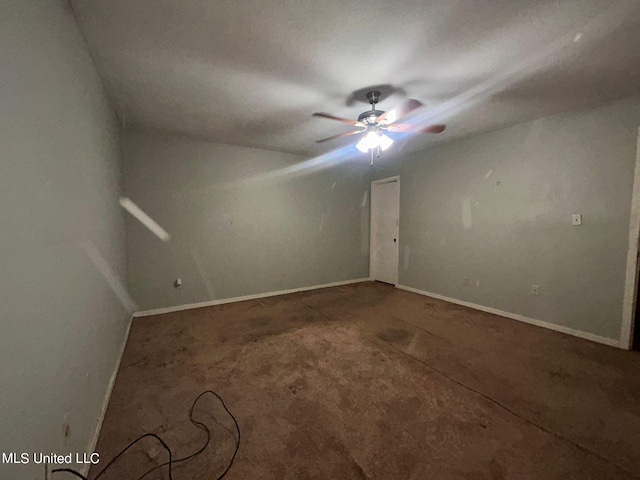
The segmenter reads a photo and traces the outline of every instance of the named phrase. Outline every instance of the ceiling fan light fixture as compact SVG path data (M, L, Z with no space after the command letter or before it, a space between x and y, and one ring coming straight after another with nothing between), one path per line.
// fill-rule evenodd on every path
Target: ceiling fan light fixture
M359 115L358 121L367 125L375 125L378 118L386 112L379 110L373 109L364 112Z
M356 144L356 148L362 152L366 154L369 150L373 150L379 147L384 151L388 149L393 143L392 139L386 135L373 130L371 130Z
M383 133L386 132L415 133L440 133L445 130L445 125L430 125L425 127L417 125L396 123L424 105L416 99L408 99L401 105L387 112L376 109L376 105L380 99L380 91L372 90L367 93L366 98L371 105L371 109L361 113L356 121L338 117L329 114L316 112L313 116L320 117L345 123L363 129L355 131L343 133L316 141L318 143L354 135L364 135L355 146L361 153L370 153L371 165L373 165L374 156L380 156L381 151L387 151L395 141Z
M365 136L356 144L356 148L363 153L367 153L369 149L368 143L367 141L367 137Z
M375 131L371 130L360 140L356 146L359 150L365 153L370 150L377 148L380 144L380 136Z
M386 151L394 142L391 138L384 134L380 134L379 144L382 151Z

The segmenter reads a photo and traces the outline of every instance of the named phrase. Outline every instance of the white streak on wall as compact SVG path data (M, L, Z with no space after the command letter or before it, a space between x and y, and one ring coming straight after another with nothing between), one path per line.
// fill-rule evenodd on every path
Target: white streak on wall
M405 248L404 257L403 268L404 270L408 270L409 266L410 256L410 245L407 245Z
M145 226L160 239L165 242L170 240L170 235L159 225L133 202L128 197L121 197L119 201L120 205Z
M363 198L361 206L364 207L366 207L368 203L368 191L365 191L363 195Z
M111 289L118 298L124 307L130 314L137 310L137 306L130 296L127 290L94 244L90 242L83 242L80 245L100 274L104 277Z
M215 291L210 279L207 275L205 270L202 265L202 260L199 254L195 248L192 248L190 252L193 259L196 267L200 275L210 300L215 300L217 299Z
M462 199L461 203L462 209L462 221L463 227L467 230L472 227L472 223L471 202L468 197Z
M361 221L361 225L360 229L361 239L360 251L364 256L369 254L370 231L369 218L369 212L367 208L363 205L361 209L361 215L360 217Z
M484 178L487 179L492 175L493 171L494 170L489 170L485 176Z

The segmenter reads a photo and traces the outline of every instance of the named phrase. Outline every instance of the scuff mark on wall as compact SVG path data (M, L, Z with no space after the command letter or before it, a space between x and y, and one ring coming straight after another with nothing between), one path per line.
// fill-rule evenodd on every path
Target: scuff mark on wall
M322 232L326 223L328 216L328 214L324 213L322 213L320 223L319 231Z
M466 197L461 200L462 212L462 221L463 227L467 230L472 227L472 221L471 202L470 198Z
M410 259L410 245L407 245L405 248L404 256L403 269L408 271Z
M492 175L493 171L494 170L489 170L485 176L485 179L487 179Z
M233 225L233 219L227 216L226 212L224 212L223 211L222 216L225 221L224 223L226 226L228 221L228 226Z

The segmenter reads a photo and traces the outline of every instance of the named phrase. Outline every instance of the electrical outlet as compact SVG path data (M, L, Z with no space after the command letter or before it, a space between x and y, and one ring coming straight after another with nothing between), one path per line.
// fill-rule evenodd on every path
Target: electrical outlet
M182 280L179 278L174 281L174 288L180 288L182 285Z
M572 214L571 217L573 226L578 226L582 225L582 218L581 214Z
M469 278L465 278L463 281L463 283L465 286L469 286L470 284L470 282Z
M531 285L531 295L539 295L539 285Z

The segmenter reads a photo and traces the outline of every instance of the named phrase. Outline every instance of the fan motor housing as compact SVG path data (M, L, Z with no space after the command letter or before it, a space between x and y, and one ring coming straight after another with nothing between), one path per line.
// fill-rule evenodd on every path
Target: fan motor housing
M381 116L384 112L385 111L377 110L369 110L360 114L358 118L358 121L366 124L371 124L376 122L377 117Z

